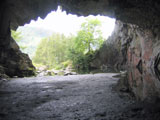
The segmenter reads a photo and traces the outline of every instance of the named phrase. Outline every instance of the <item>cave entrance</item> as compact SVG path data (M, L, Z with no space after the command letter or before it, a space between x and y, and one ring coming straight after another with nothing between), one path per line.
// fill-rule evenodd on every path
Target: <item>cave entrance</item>
M44 20L39 17L36 21L33 20L28 24L21 26L15 31L12 30L12 37L16 40L19 45L22 52L28 54L37 70L38 73L47 74L51 75L59 73L58 71L63 71L59 74L64 74L64 69L71 74L69 69L75 69L87 72L90 67L89 63L94 56L94 55L98 50L111 34L114 28L115 23L115 19L110 18L103 16L98 15L96 16L91 15L86 17L82 16L78 16L70 14L66 14L66 12L61 10L61 7L58 7L57 11L53 11L48 14ZM72 74L76 74L73 71Z

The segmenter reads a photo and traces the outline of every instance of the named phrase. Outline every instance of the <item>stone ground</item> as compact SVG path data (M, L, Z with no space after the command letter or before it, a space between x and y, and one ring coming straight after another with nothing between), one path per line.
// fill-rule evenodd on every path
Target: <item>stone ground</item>
M136 108L128 109L128 106L132 105L136 102L128 97L125 97L112 89L116 84L119 78L112 77L117 74L107 73L100 74L75 75L69 76L42 77L24 78L15 78L1 84L0 89L0 120L143 120L142 117L137 118L137 113L143 109Z

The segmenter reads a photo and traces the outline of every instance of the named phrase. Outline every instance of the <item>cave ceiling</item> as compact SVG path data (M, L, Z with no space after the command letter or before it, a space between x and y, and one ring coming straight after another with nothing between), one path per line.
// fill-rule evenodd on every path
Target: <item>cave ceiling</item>
M137 25L143 27L154 27L159 26L160 22L160 1L156 0L104 0L2 0L1 3L0 7L1 12L5 11L8 16L10 17L11 27L14 28L29 22L32 19L36 20L38 17L45 18L46 15L51 11L56 10L58 5L62 6L63 10L67 11L67 13L75 14L79 16L96 15L98 14L111 17L121 21L125 23L129 23Z

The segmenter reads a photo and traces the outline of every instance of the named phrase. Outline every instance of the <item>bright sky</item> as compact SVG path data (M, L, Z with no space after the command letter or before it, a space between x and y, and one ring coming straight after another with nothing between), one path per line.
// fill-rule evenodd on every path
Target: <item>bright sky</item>
M80 25L84 22L87 17L83 17L79 17L75 15L69 14L67 15L65 11L62 12L59 7L57 11L53 11L47 15L45 19L44 20L40 18L39 17L37 21L32 20L29 25L28 23L27 26L29 26L36 27L42 29L48 29L54 31L52 32L57 32L65 34L65 35L76 34L76 32L80 29ZM108 17L100 16L90 16L92 15L88 16L88 17L93 18L97 18L101 21L102 25L102 30L103 36L104 38L108 38L109 34L110 36L114 28L115 23L115 19L112 19Z

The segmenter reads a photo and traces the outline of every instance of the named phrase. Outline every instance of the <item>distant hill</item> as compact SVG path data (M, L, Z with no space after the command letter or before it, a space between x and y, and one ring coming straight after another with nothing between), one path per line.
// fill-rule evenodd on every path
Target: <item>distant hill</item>
M35 52L38 45L41 40L42 39L44 38L52 35L53 31L45 29L42 29L34 27L26 26L22 26L24 27L20 27L16 30L19 32L21 32L21 35L22 37L19 43L19 45L25 46L28 47L24 50L22 51L25 53L29 54L30 58L32 58L33 57Z

